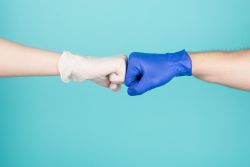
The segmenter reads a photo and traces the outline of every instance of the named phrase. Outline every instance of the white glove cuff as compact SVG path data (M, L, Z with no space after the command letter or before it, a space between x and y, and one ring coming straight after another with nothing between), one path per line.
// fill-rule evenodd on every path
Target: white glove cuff
M64 51L61 56L59 62L58 67L62 81L66 83L70 82L71 78L72 70L70 66L69 67L69 63L70 65L69 60L70 62L72 55L73 57L72 53L68 52L69 51Z

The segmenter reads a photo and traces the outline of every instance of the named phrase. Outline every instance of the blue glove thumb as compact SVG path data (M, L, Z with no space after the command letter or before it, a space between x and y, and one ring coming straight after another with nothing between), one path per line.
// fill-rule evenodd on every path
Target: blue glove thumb
M174 53L159 54L143 53L135 52L131 53L129 57L126 76L125 83L128 88L127 93L132 96L140 95L150 90L163 85L167 83L175 77L180 76L188 76L192 75L192 62L190 57L186 51L184 50Z

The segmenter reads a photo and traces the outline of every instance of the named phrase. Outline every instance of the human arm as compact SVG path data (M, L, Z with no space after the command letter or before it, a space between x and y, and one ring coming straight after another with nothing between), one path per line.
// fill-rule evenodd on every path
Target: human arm
M192 75L200 79L205 81L224 85L239 89L246 90L250 91L250 50L246 50L233 52L219 52L189 53L183 50L175 53L158 54L146 53L135 52L131 54L129 58L125 83L128 87L128 94L133 96L142 94L150 90L163 85L167 83L176 77L181 76L188 76Z
M17 43L9 41L4 39L0 39L0 77L4 77L25 76L54 76L59 75L58 66L58 62L61 54L54 52L30 47Z
M4 39L0 39L0 77L32 76L53 76L60 75L63 81L66 82L72 81L81 82L88 80L92 81L102 86L110 88L115 91L119 90L122 83L124 82L126 69L126 56L122 55L116 56L99 57L91 56L85 56L75 55L69 52L63 52L63 54L42 49L34 48L13 42Z
M189 54L192 60L192 72L193 76L205 81L219 84L239 89L250 91L250 50L240 50L242 51L224 52L202 52L198 53L190 52Z

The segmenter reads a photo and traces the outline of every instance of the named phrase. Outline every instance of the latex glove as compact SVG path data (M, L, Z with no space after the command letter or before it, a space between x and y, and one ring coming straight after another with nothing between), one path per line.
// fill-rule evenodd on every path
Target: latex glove
M142 94L145 92L152 89L163 85L169 82L173 78L179 76L188 76L192 75L192 63L191 59L186 51L182 49L182 51L174 53L159 54L141 53L137 52L131 53L129 57L125 83L128 88L127 93L132 96Z
M125 79L126 67L127 57L123 55L121 55L113 57L102 57L84 56L74 55L69 52L65 51L61 56L59 62L59 71L63 82L70 82L71 80L77 82L82 82L86 80L90 80L102 86L110 88L115 91L118 91L120 88Z

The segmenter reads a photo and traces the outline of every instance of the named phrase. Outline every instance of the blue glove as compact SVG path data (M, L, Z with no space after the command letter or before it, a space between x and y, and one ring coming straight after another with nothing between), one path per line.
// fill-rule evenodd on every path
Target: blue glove
M132 96L140 95L151 89L161 86L169 82L173 78L179 76L188 76L192 75L192 62L190 57L186 51L184 50L175 53L157 54L143 53L135 52L131 53L129 57L126 76L125 83L128 88L127 93Z

